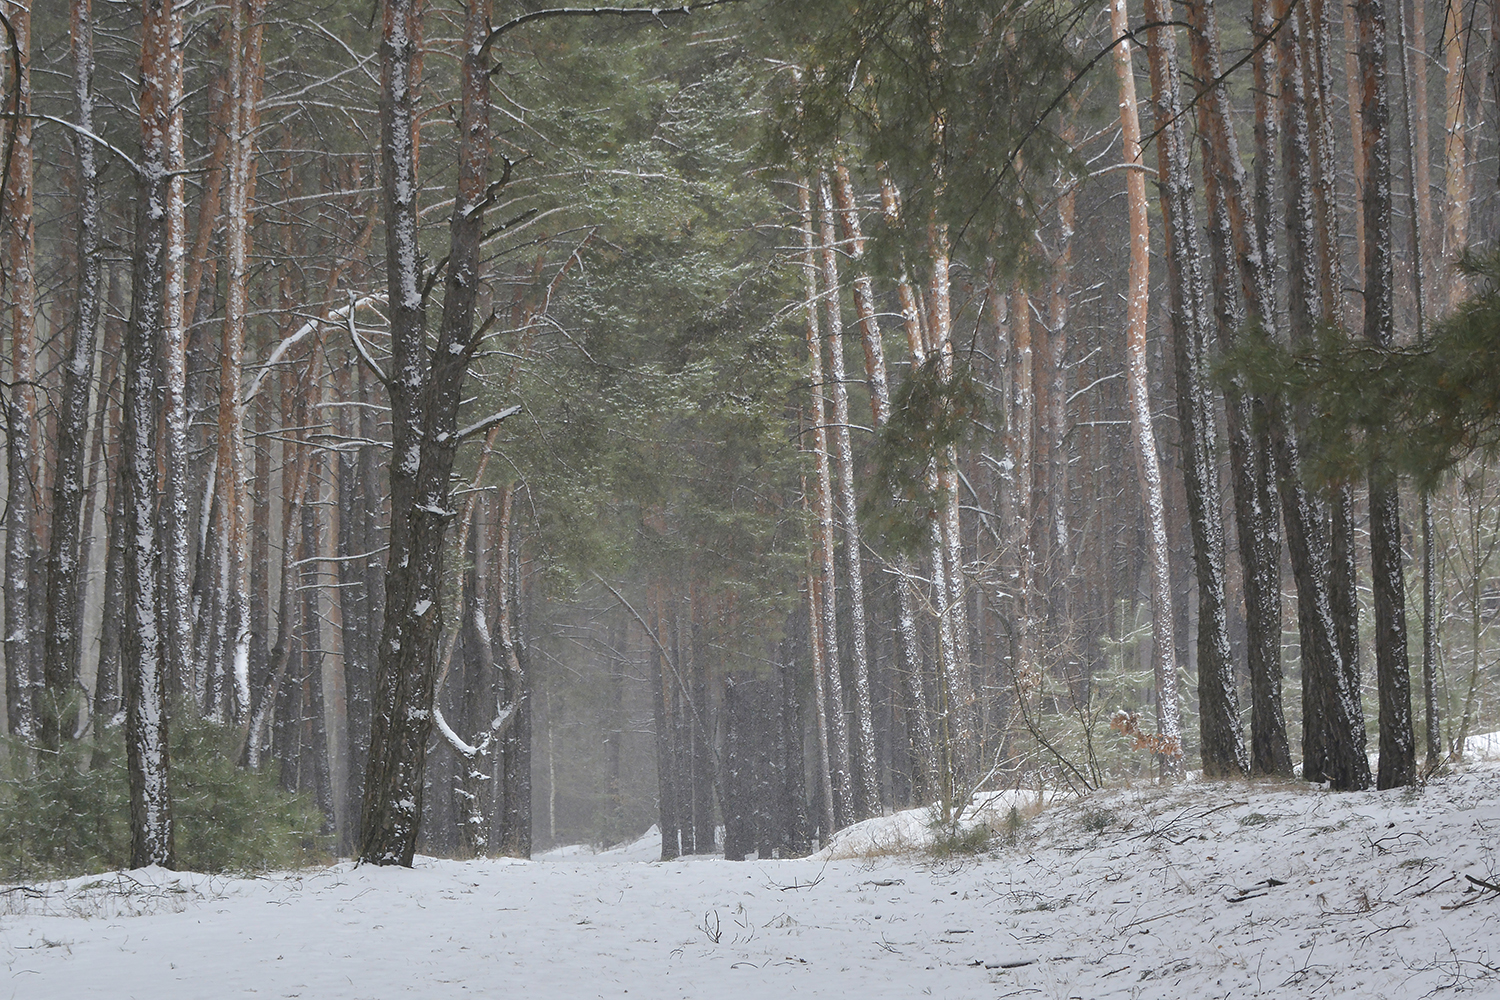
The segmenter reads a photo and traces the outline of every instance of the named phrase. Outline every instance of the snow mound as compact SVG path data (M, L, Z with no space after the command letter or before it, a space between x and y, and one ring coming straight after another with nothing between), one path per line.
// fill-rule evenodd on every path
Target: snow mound
M825 860L863 859L920 852L933 845L943 832L939 811L934 807L921 807L861 821L835 833L826 847L812 856L816 859ZM1059 793L1030 790L1004 790L976 793L956 824L958 831L967 831L984 823L996 831L1005 830L1012 825L1011 814L1014 809L1018 821L1057 799Z
M535 855L533 860L549 862L576 862L580 861L615 862L645 862L658 861L661 856L662 839L659 827L654 824L636 840L601 849L585 844L563 845Z

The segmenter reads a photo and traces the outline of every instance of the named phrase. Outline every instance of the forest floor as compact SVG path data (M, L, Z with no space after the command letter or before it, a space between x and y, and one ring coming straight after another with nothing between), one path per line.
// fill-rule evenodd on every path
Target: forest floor
M655 863L660 839L601 853L566 848L533 862L420 860L415 870L337 866L244 879L150 869L0 890L0 998L190 998L599 997L858 998L1242 998L1500 996L1500 766L1492 756L1410 790L1336 794L1298 783L1193 782L1171 787L1124 788L1055 802L1006 835L1009 806L997 818L1002 846L982 854L937 859L917 844L930 834L917 813L851 827L822 857L734 863L708 857Z

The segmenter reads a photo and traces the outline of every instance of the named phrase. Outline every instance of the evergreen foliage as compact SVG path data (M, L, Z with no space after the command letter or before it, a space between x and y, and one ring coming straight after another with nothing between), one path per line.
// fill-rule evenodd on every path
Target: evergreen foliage
M978 252L991 255L1008 270L1036 249L1027 237L1036 227L1039 199L1048 195L1030 190L1027 181L1050 173L1050 165L1074 161L1070 145L1055 131L1052 113L1063 100L1080 65L1070 40L1092 7L1068 2L932 3L925 0L829 0L814 4L779 2L770 8L781 39L795 46L798 65L811 68L784 85L766 152L770 161L820 167L829 153L851 143L860 150L858 162L880 165L901 190L908 220L947 224L957 247L968 240ZM876 234L878 254L895 252Z
M0 878L15 880L70 876L127 867L130 853L127 784L121 728L112 725L98 741L66 741L58 754L36 754L10 738L0 747L0 830ZM248 872L297 867L324 860L328 846L323 814L308 796L285 793L270 775L246 770L234 764L239 737L237 730L182 712L171 729L176 857L182 869L203 872Z
M1461 458L1478 451L1492 457L1500 448L1500 250L1466 254L1460 267L1481 286L1460 308L1434 326L1426 343L1385 349L1350 337L1338 328L1324 327L1315 345L1295 351L1261 337L1249 338L1221 364L1222 375L1241 372L1255 391L1282 395L1310 415L1304 437L1309 473L1326 482L1357 481L1377 455L1423 487L1433 487Z
M975 437L991 411L985 391L969 365L958 360L951 375L943 372L945 359L935 354L913 369L893 393L890 419L879 432L873 455L879 480L890 484L894 504L883 504L879 491L868 494L860 513L896 551L916 552L929 537L929 522L939 516L940 497L932 473L935 463L946 451Z

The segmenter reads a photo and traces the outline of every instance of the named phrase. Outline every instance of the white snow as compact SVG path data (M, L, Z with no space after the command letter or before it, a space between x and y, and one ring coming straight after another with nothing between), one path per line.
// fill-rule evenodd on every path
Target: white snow
M835 840L856 857L732 863L706 857L659 863L656 834L608 851L561 848L531 862L418 860L415 869L338 866L245 879L144 870L3 890L0 902L0 995L28 998L366 997L439 996L834 998L991 997L1090 998L1413 998L1429 995L1500 996L1500 895L1467 880L1498 881L1500 762L1480 759L1419 789L1336 794L1295 782L1196 782L1115 790L1059 801L1034 814L1035 795L994 803L991 816L1027 816L1013 842L985 855L940 860L909 850L932 833L917 812L865 823Z

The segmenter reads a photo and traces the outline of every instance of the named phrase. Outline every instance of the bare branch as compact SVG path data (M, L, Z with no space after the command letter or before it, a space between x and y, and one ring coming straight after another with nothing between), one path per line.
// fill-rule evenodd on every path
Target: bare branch
M515 404L459 431L455 435L456 443L460 443L469 438L487 431L521 410L521 404Z

